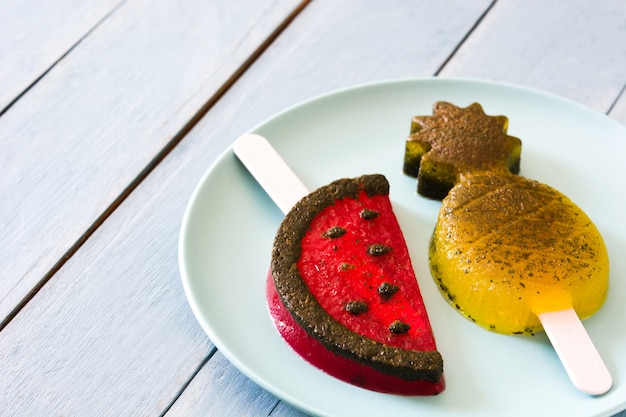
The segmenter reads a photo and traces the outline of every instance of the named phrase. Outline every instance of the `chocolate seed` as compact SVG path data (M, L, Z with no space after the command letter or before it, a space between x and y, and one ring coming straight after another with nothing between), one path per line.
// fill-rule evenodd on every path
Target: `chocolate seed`
M355 267L355 265L346 262L342 262L339 266L339 270L341 271L345 271L356 268Z
M360 217L365 220L370 220L374 219L380 215L381 214L377 211L368 209L362 209L360 213Z
M391 248L381 244L371 244L367 249L367 253L373 256L380 256L385 254L391 251Z
M392 333L397 334L401 334L406 333L410 329L410 325L407 323L403 322L399 320L395 320L389 327L389 329Z
M381 297L385 299L389 298L399 290L399 286L391 284L392 283L386 282L382 282L378 288L378 292Z
M369 309L368 305L364 302L360 301L351 301L347 303L345 308L347 312L351 314L356 315L367 312Z
M343 236L347 231L344 229L338 226L334 226L329 229L323 234L323 237L336 238Z

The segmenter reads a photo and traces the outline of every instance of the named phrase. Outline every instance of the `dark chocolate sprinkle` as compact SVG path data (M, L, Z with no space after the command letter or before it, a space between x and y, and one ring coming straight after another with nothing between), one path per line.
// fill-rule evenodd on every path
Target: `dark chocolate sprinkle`
M378 292L380 296L386 299L388 299L389 298L399 290L399 286L391 284L392 283L386 282L382 282L378 288Z
M351 314L356 315L367 312L369 309L368 305L364 302L360 301L351 301L347 303L345 308L347 312Z
M385 254L391 251L391 248L381 244L372 244L367 248L367 252L369 255L376 256L380 256Z
M407 323L403 322L399 320L395 320L389 327L389 329L392 333L397 334L401 334L406 333L410 329L410 325Z
M339 267L341 271L346 271L350 269L354 269L355 267L355 265L346 262L342 262Z
M380 214L379 212L374 210L368 209L364 208L366 209L362 209L360 213L360 217L365 220L371 220L377 218Z
M338 226L334 226L329 229L323 234L324 237L335 238L336 238L343 236L346 232L346 230Z

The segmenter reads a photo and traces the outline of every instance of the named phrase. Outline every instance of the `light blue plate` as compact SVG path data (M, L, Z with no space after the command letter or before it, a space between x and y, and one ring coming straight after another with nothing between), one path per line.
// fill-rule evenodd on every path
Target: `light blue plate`
M192 309L208 336L230 361L253 380L282 399L311 414L336 417L355 416L538 416L609 416L626 408L626 303L621 299L626 293L626 188L622 169L626 152L626 128L609 118L571 102L547 94L508 85L473 80L428 78L378 83L335 92L295 106L253 129L267 138L311 190L339 178L382 172L391 182L391 200L405 235L445 367L447 389L437 397L403 397L374 393L339 381L310 366L289 348L278 335L266 310L264 286L274 234L283 216L229 149L211 168L196 189L185 215L180 237L179 257L183 284ZM611 258L611 291L603 310L584 323L614 378L614 388L602 397L590 397L574 389L547 338L542 334L532 338L505 336L488 332L464 319L443 300L428 272L427 247L440 204L416 195L416 182L401 173L405 141L413 114L430 115L433 103L444 99L462 107L479 101L487 114L509 116L509 134L523 139L522 174L558 188L586 211L604 235Z

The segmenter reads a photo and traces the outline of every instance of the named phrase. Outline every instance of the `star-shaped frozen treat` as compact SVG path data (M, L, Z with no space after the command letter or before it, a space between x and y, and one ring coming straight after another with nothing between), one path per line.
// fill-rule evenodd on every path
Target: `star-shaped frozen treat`
M433 116L416 116L412 119L411 132L406 141L403 172L418 179L417 192L426 197L442 200L465 173L484 171L504 171L516 174L520 171L521 140L507 134L508 120L505 116L490 116L485 114L480 104L475 103L465 108L461 108L447 102L440 101L433 105Z

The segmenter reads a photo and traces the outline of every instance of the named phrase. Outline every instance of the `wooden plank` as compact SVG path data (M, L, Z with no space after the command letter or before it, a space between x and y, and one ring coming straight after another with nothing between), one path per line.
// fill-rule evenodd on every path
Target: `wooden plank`
M539 89L571 99L601 112L607 112L626 82L626 37L623 32L626 19L626 3L621 0L610 0L599 2L591 0L574 0L566 2L548 2L540 0L510 0L496 3L479 27L472 34L441 72L442 76L461 76L483 78L514 83Z
M193 189L208 167L236 137L270 115L295 102L337 87L384 78L433 73L449 51L458 43L489 3L445 0L425 25L414 25L418 9L406 14L406 1L379 2L371 12L383 19L377 24L365 10L374 6L356 0L341 2L321 0L311 4L259 62L253 66L202 120L198 128L173 150L107 219L31 301L5 328L0 339L0 357L6 358L7 366L0 366L0 378L7 389L0 391L0 402L8 411L17 408L25 415L91 415L153 415L164 409L203 362L211 345L191 314L180 283L176 258L180 220ZM217 386L211 396L215 403L204 402L196 408L192 402L205 392L202 377L193 379L171 412L192 409L199 413L228 415L233 406L222 402L238 386L248 402L259 393L259 388L246 382L236 386ZM439 60L430 58L422 44L406 44L391 51L379 39L384 35L395 44L410 38L440 38ZM352 58L334 62L317 43L322 42L328 52L335 48L333 38L339 36L352 46ZM221 372L231 373L234 368L225 361L216 363L213 356L206 366L216 367L205 375L216 380ZM440 26L449 19L456 23L442 35ZM310 36L311 26L324 37ZM302 53L308 48L316 54Z
M0 75L0 113L50 68L116 7L120 0L102 0L94 1L64 0L52 2L46 2L39 0L8 0L0 2L0 16L2 20L0 27Z
M127 2L94 31L0 118L0 192L3 197L0 203L0 245L3 249L0 276L0 323L11 317L13 311L72 253L75 243L90 233L90 227L97 224L111 205L170 142L203 105L219 94L221 88L259 46L298 4L298 0L281 0L268 7L261 2L251 1L233 3L223 0L208 3L194 0L151 2L147 0L134 0Z
M158 193L161 187L178 190L185 195L190 194L195 184L169 179L166 173L155 173L153 185L134 192L135 204L122 205L107 221L116 227L99 229L27 306L3 331L0 340L0 394L1 414L8 416L42 416L46 415L87 416L159 416L176 398L183 387L215 349L199 327L185 299L179 278L176 250L180 220L187 201L172 201L173 194Z
M218 352L211 359L193 379L193 384L199 386L201 390L185 390L179 399L167 413L167 417L216 417L231 416L244 417L248 416L253 417L261 416L270 414L278 402L277 398L262 389L251 381L229 364L222 354Z
M449 0L443 2L413 1L408 4L400 0L359 2L352 0L331 3L327 0L318 0L309 5L294 25L300 29L289 30L289 35L279 37L272 48L264 54L264 59L255 64L255 76L259 78L253 88L243 94L272 98L267 105L252 109L261 121L273 111L278 111L296 103L335 89L380 80L424 76L431 76L436 73L465 35L491 4L492 0L484 0L468 2ZM285 71L285 77L275 76Z

